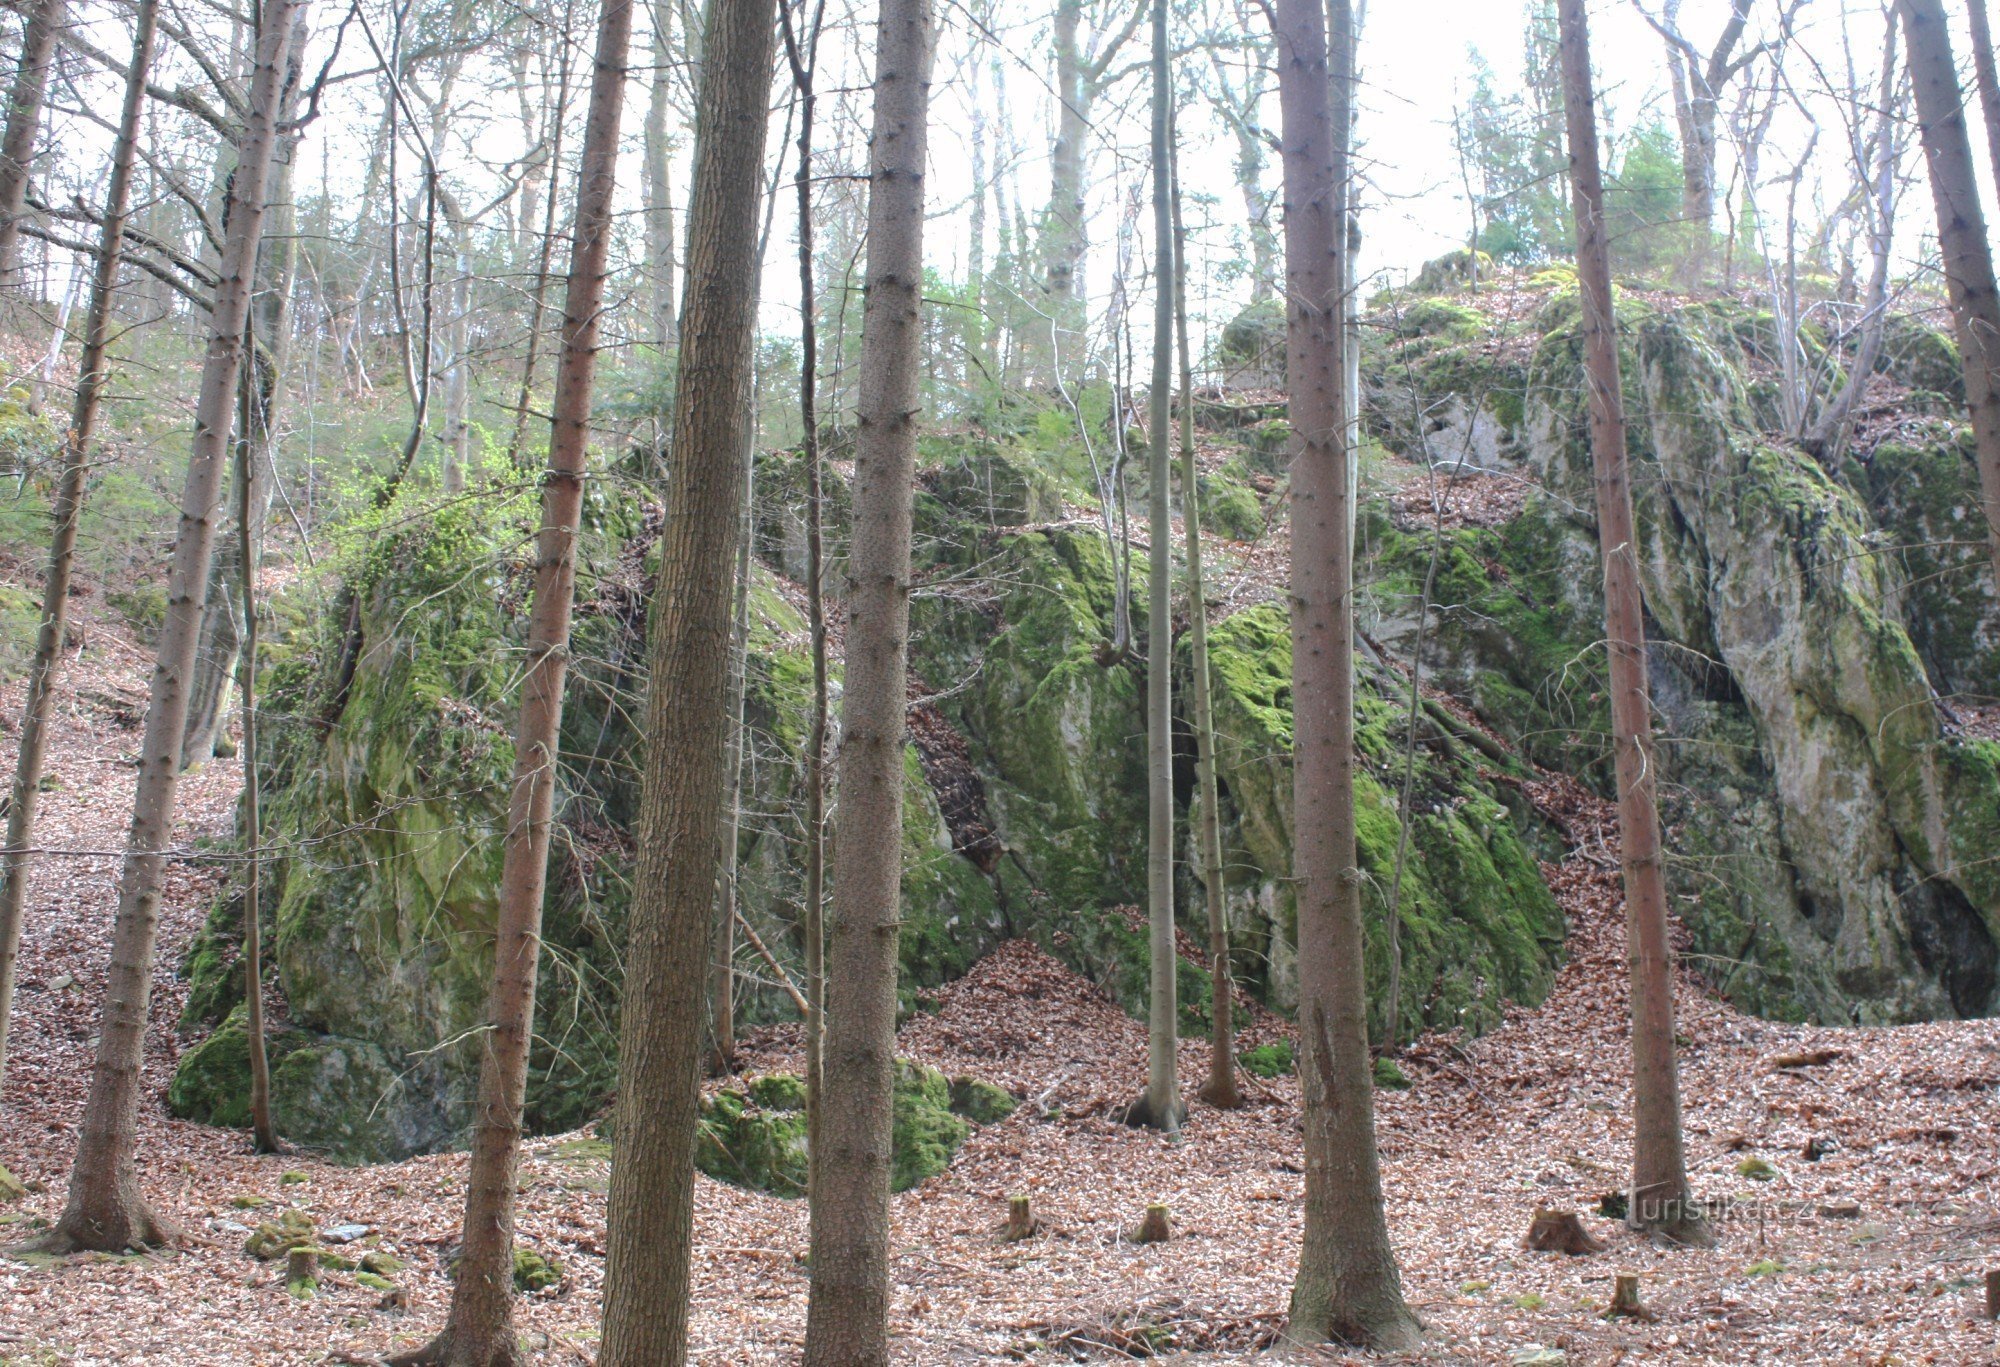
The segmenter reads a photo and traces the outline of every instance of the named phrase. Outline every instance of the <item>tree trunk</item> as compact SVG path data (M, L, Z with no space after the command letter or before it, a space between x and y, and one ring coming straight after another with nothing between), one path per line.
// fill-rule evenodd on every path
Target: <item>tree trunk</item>
M215 295L162 633L152 682L129 838L122 871L103 1018L65 1211L43 1244L49 1248L115 1251L170 1242L178 1232L151 1209L140 1190L135 1156L137 1115L160 894L172 832L187 699L200 616L199 594L208 577L246 323L294 15L305 0L267 0L262 17L219 280Z
M1899 0L1922 140L1937 214L1939 241L1961 356L1980 476L1981 498L1996 579L2000 583L2000 298L1996 298L1994 271L1977 189L1960 90L1942 0Z
M1081 294L1081 265L1087 229L1084 220L1084 171L1086 142L1089 135L1088 91L1080 42L1083 0L1057 0L1053 23L1058 130L1050 152L1051 195L1041 232L1045 290L1054 302L1072 299Z
M713 930L714 943L710 973L710 1071L724 1075L735 1066L736 932L740 919L740 840L744 778L750 755L744 723L748 664L749 600L754 569L751 552L755 491L754 421L746 409L740 466L742 483L738 509L739 531L733 583L734 602L729 660L727 737L725 756L726 789L719 840L721 857L718 873L718 912Z
M546 199L536 256L524 360L515 405L515 422L507 449L508 468L519 468L521 446L527 430L539 358L542 324L546 311L555 237L555 222L559 196L563 132L566 125L572 75L570 44L562 40L556 103L548 118L548 153L546 175Z
M239 407L255 414L247 434L239 433L238 457L270 470L289 347L289 306L297 260L296 207L293 200L293 161L300 134L282 130L273 154L266 200L266 227L262 239L246 363L239 375ZM235 570L220 557L210 566L182 751L184 767L193 768L225 750L223 728L235 688L246 626ZM282 101L282 118L289 121L295 111L300 61L306 36L302 13L295 24ZM272 493L272 481L255 480L251 515L259 537Z
M817 340L812 218L812 143L815 107L814 78L821 9L816 8L807 32L800 35L786 7L784 31L788 56L799 101L798 164L795 175L798 218L798 261L801 309L799 396L802 429L801 454L806 472L807 597L813 688L805 764L806 788L803 917L807 1004L804 1047L807 1090L809 1162L817 1163L824 1084L825 927L825 758L828 721L828 662L824 588L822 467L817 415Z
M1354 813L1352 603L1343 314L1346 143L1351 95L1351 10L1347 0L1333 0L1339 50L1330 64L1321 0L1276 0L1275 24L1283 130L1290 409L1294 431L1291 475L1295 866L1306 1168L1305 1229L1286 1338L1297 1346L1317 1345L1335 1338L1393 1351L1414 1345L1420 1326L1405 1305L1387 1231L1374 1131Z
M672 36L673 5L671 0L654 0L653 68L645 128L644 167L645 244L651 341L664 351L676 341L675 267L676 237L671 186L671 140L667 130L672 104Z
M36 648L29 667L4 855L0 855L0 1094L4 1094L8 1034L30 856L57 671L67 631L68 602L79 519L86 492L94 428L108 376L108 347L112 329L111 312L130 201L146 75L150 68L156 29L157 0L141 0L134 18L134 47L114 150L79 364L77 389L52 516L53 531Z
M1148 887L1149 954L1148 1081L1144 1096L1128 1115L1128 1120L1176 1134L1183 1116L1177 1077L1178 1010L1173 865L1171 550L1172 536L1169 487L1175 267L1169 167L1172 89L1169 75L1166 0L1153 0L1151 150L1155 248L1155 308L1148 420L1149 511L1149 618L1147 671Z
M855 492L847 593L846 670L838 764L842 809L834 840L833 932L827 974L822 1141L810 1211L812 1269L804 1360L807 1367L877 1367L888 1362L890 1141L899 936L912 506L921 366L924 199L933 24L931 0L881 0L875 80L863 335L858 380Z
M1887 13L1873 140L1873 161L1862 169L1868 181L1861 188L1863 211L1867 216L1870 265L1855 356L1843 384L1802 439L1801 446L1830 469L1838 468L1851 433L1851 418L1874 373L1884 341L1889 303L1889 280L1900 147L1896 138L1900 115L1896 77L1896 10Z
M256 498L264 482L256 453L260 444L255 436L268 410L261 409L252 396L255 386L239 385L237 485L239 595L243 605L243 629L239 665L242 706L242 824L245 845L242 954L245 977L246 1035L251 1086L250 1101L254 1149L260 1153L276 1153L279 1147L270 1111L270 1085L262 975L262 931L260 905L261 786L257 760L256 672L258 655L257 587L260 520L255 512ZM253 328L247 347L253 356L260 343Z
M2000 187L2000 70L1996 65L1986 0L1969 0L1968 9L1972 32L1974 66L1987 138L1989 155L1992 161L1996 187Z
M615 175L634 0L602 0L579 176L547 473L544 483L528 644L497 914L495 953L463 1226L463 1248L446 1325L428 1347L398 1361L460 1367L523 1362L511 1319L515 1186L533 1021L547 861L551 835L593 388L609 249L613 234Z
M638 829L639 857L628 932L616 1142L609 1207L602 1367L679 1367L686 1359L698 1070L725 779L723 722L728 710L731 584L741 524L743 413L750 401L758 234L775 13L773 0L711 0L702 62L671 470L650 628L650 682L646 711L647 756Z
M1186 546L1192 688L1190 725L1195 734L1197 758L1197 873L1204 889L1210 945L1211 1023L1209 1074L1199 1093L1201 1100L1220 1109L1234 1109L1243 1101L1236 1083L1233 1012L1235 989L1231 964L1215 753L1215 736L1207 635L1204 565L1195 456L1193 378L1186 291L1186 234L1182 216L1177 154L1170 150L1169 165L1173 175L1172 215L1176 267L1173 284L1181 398L1179 429L1182 508Z
M68 21L66 0L41 0L30 8L26 7L23 43L8 104L4 133L0 133L0 293L14 286L20 222L28 186L47 85L60 37Z
M1560 41L1587 374L1599 537L1603 555L1612 716L1631 985L1634 1120L1633 1185L1628 1204L1631 1226L1679 1243L1706 1246L1713 1240L1701 1211L1691 1198L1685 1169L1674 1035L1674 969L1663 877L1639 570L1627 465L1625 424L1585 9L1586 0L1559 0Z

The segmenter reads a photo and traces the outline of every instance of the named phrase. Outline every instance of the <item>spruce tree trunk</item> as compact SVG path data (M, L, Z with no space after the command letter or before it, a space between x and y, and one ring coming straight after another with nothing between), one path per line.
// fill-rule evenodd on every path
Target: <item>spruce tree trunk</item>
M1631 985L1634 1126L1633 1183L1628 1206L1631 1226L1678 1243L1707 1246L1713 1239L1686 1178L1674 1035L1674 968L1662 864L1640 580L1627 461L1625 423L1585 8L1586 0L1559 0L1560 47L1568 137L1600 547L1603 555L1612 718Z
M1209 1075L1199 1094L1202 1100L1222 1110L1241 1106L1242 1098L1236 1083L1233 1012L1235 987L1230 959L1224 860L1222 852L1212 693L1208 653L1203 553L1195 456L1193 379L1186 296L1186 235L1182 217L1177 155L1170 152L1169 163L1174 175L1172 208L1176 267L1174 278L1175 322L1180 368L1180 472L1189 600L1192 691L1191 725L1196 738L1199 817L1197 824L1198 875L1204 888L1210 942L1211 1024Z
M1962 362L1980 479L1982 504L1996 580L2000 584L2000 297L1996 297L1994 270L1977 189L1963 103L1942 0L1899 0L1919 124L1938 221L1938 235Z
M1968 6L1973 48L1973 60L1987 138L1989 155L1992 162L1996 186L2000 186L2000 67L1996 67L1996 62L1986 0L1969 0Z
M150 1208L140 1189L135 1155L137 1114L161 886L171 839L189 685L200 618L200 593L208 578L265 201L294 16L305 0L266 0L261 19L238 166L232 181L228 228L214 301L163 625L141 750L132 822L121 876L103 1018L65 1211L43 1244L50 1249L122 1250L170 1242L178 1232Z
M463 1246L446 1325L432 1344L400 1362L474 1367L523 1362L511 1319L515 1190L533 1020L547 863L552 826L591 409L609 247L614 231L615 176L634 0L603 0L599 16L592 85L584 132L547 472L544 480L533 595L497 915L495 952L464 1214Z
M858 382L855 492L847 591L846 664L838 764L842 811L834 836L833 931L828 959L819 1155L810 1212L812 1270L804 1360L808 1367L882 1367L888 1362L890 1158L899 936L912 506L921 367L924 198L933 30L931 0L881 0L875 76L864 322Z
M659 573L652 602L646 760L638 832L638 868L629 923L620 1046L620 1092L609 1200L602 1367L679 1367L686 1359L698 1077L725 782L724 758L729 679L731 584L741 526L743 413L751 401L758 237L775 15L773 0L710 0L701 72L673 443Z
M4 131L0 133L0 293L15 284L20 220L23 213L46 90L60 37L68 21L66 0L43 0L23 8L25 19L22 48L8 102Z
M1177 1078L1178 1008L1173 867L1171 551L1172 537L1169 484L1175 269L1169 164L1172 92L1169 73L1166 0L1153 0L1151 150L1155 248L1155 307L1148 423L1149 509L1149 605L1147 697L1149 997L1148 1040L1149 1075L1145 1095L1127 1119L1172 1133L1178 1132L1183 1114Z
M1404 1302L1386 1224L1374 1131L1372 1067L1368 1050L1360 888L1355 844L1351 557L1343 314L1345 119L1331 107L1335 76L1344 99L1351 88L1351 10L1346 0L1332 0L1339 51L1330 65L1321 0L1276 0L1275 23L1283 131L1290 410L1294 431L1291 482L1295 863L1306 1170L1305 1226L1286 1339L1302 1348L1336 1338L1389 1351L1413 1346L1420 1327Z
M36 646L29 668L4 855L0 853L0 1096L4 1096L8 1033L32 842L53 704L55 679L67 631L68 603L78 525L86 490L95 424L108 378L108 347L112 329L111 312L130 201L146 75L150 69L157 23L157 0L141 0L134 18L134 46L113 155L78 372L78 384L52 516L53 531Z

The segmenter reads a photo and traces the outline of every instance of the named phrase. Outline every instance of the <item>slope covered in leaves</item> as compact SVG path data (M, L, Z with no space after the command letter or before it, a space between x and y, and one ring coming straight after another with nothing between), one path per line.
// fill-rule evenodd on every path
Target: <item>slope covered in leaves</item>
M1995 1343L1972 1284L2000 1241L1992 1118L2000 1079L2000 1024L1983 1020L1857 1031L1776 1025L1738 1015L1685 980L1681 997L1691 1164L1699 1193L1737 1204L1713 1253L1656 1253L1593 1212L1599 1194L1621 1184L1629 1136L1617 880L1608 809L1571 783L1545 779L1526 794L1567 836L1569 856L1549 870L1570 921L1572 955L1547 1002L1476 1040L1427 1035L1399 1059L1412 1089L1377 1093L1391 1221L1410 1296L1432 1330L1417 1361L1509 1363L1539 1344L1578 1362L1982 1361ZM975 1072L1024 1098L1012 1117L976 1129L945 1174L895 1198L894 1329L905 1362L1112 1360L1173 1351L1212 1361L1256 1351L1281 1323L1299 1232L1298 1091L1290 1076L1254 1082L1248 1107L1227 1115L1199 1107L1178 1146L1114 1120L1143 1077L1145 1031L1094 987L1030 945L1010 943L933 996L903 1030L902 1052L950 1073ZM186 1250L146 1258L0 1259L0 1357L37 1363L364 1363L419 1342L442 1318L463 1193L462 1155L348 1169L302 1154L254 1158L244 1134L169 1120L159 1100L175 1059L179 987L168 978L153 1001L140 1155L147 1187L197 1238ZM129 785L129 703L143 677L144 655L113 626L93 621L64 695L48 812L52 843L86 854L39 861L1 1159L33 1189L0 1213L9 1236L56 1214L84 1090ZM702 1180L697 1189L695 1358L713 1364L792 1361L805 1321L805 1207ZM523 1169L522 1242L556 1269L520 1308L534 1362L592 1362L603 1270L606 1146L586 1133L535 1141ZM355 1271L330 1270L309 1300L288 1293L282 1266L244 1253L249 1227L284 1210L400 1261L401 1308ZM195 858L178 866L165 911L163 963L194 933L214 876L195 841L226 829L235 772L219 761L190 783L181 837ZM1577 1208L1610 1250L1581 1260L1522 1251L1519 1238L1540 1205ZM1615 1270L1638 1270L1653 1321L1613 1324L1599 1317ZM1009 1194L1030 1193L1046 1232L1021 1245L993 1241ZM1151 1200L1172 1206L1176 1238L1147 1248L1123 1239ZM796 1066L790 1031L777 1026L750 1042L754 1071ZM1277 1039L1284 1024L1253 1010L1244 1046ZM1200 1043L1182 1046L1184 1086L1202 1076Z

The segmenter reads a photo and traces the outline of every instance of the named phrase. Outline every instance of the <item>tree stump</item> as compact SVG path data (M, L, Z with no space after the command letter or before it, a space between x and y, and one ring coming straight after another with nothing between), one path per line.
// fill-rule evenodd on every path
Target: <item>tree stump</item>
M999 1234L999 1241L1005 1243L1024 1241L1035 1237L1039 1232L1039 1222L1032 1213L1030 1195L1018 1194L1009 1197L1009 1207L1007 1219Z
M1556 1252L1577 1256L1601 1252L1606 1246L1585 1230L1576 1212L1543 1208L1537 1211L1524 1241L1525 1247L1533 1251Z
M1608 1317L1620 1318L1651 1319L1651 1314L1639 1299L1639 1275L1635 1273L1617 1273L1614 1279L1614 1289L1612 1301L1606 1313Z
M310 1246L299 1246L288 1251L286 1280L288 1285L296 1285L302 1283L316 1285L318 1280L318 1249Z
M1985 1315L1990 1320L2000 1320L2000 1269L1989 1269L1985 1274Z
M1150 1244L1166 1242L1171 1238L1169 1206L1160 1202L1147 1205L1142 1222L1130 1237L1132 1242L1140 1244Z

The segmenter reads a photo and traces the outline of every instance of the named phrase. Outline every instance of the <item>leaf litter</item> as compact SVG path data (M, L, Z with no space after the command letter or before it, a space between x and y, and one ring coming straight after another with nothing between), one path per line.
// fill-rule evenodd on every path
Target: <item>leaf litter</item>
M1620 890L1612 809L1570 779L1546 776L1523 787L1567 837L1568 856L1545 870L1569 919L1569 956L1544 1004L1515 1008L1484 1038L1432 1032L1398 1056L1414 1087L1376 1095L1388 1217L1408 1296L1429 1329L1412 1362L1568 1363L1966 1363L1992 1360L2000 1337L1980 1313L1980 1279L2000 1243L1995 1114L2000 1080L2000 1021L1851 1029L1780 1024L1740 1015L1685 973L1678 993L1690 1176L1718 1214L1719 1248L1707 1253L1656 1249L1597 1212L1600 1198L1624 1185L1630 1137ZM1024 1102L1009 1119L976 1129L945 1174L893 1200L895 1356L909 1363L1224 1360L1266 1349L1281 1326L1299 1242L1303 1178L1296 1080L1250 1080L1250 1104L1226 1114L1197 1103L1179 1142L1117 1122L1145 1075L1145 1031L1091 983L1029 943L1009 942L930 998L899 1038L908 1057L1005 1086ZM195 842L227 836L240 773L218 758L185 778L150 1018L138 1152L146 1190L195 1235L187 1248L137 1257L0 1258L0 1362L263 1364L364 1363L420 1343L441 1323L450 1292L445 1257L457 1240L467 1162L456 1153L356 1169L303 1153L251 1155L247 1135L170 1119L161 1098L183 1042L174 1029L185 991L173 973L224 868ZM143 694L148 652L87 602L58 701L42 830L53 848L34 862L0 1153L30 1194L0 1211L0 1242L12 1244L58 1214L91 1059L137 743L130 701ZM795 1362L807 1295L805 1205L698 1179L692 1360L714 1364ZM532 1362L594 1362L605 1246L603 1149L575 1135L532 1139L521 1170L520 1239L560 1263L560 1283L519 1301L516 1320ZM335 1270L307 1300L287 1293L283 1269L242 1252L248 1225L290 1208L320 1227L360 1224L374 1231L352 1247L399 1257L401 1299ZM1520 1240L1539 1208L1574 1209L1609 1251L1585 1258L1525 1252ZM796 1028L750 1031L743 1065L752 1072L798 1066ZM1650 1320L1605 1320L1614 1272L1638 1272ZM1017 1244L994 1239L1011 1194L1029 1194L1042 1232ZM1150 1202L1172 1208L1173 1240L1141 1247L1124 1237ZM1288 1036L1285 1021L1244 1001L1242 1048ZM1191 1095L1205 1073L1206 1041L1182 1042L1182 1086ZM18 683L0 701L18 715ZM1825 1054L1809 1067L1773 1061Z

